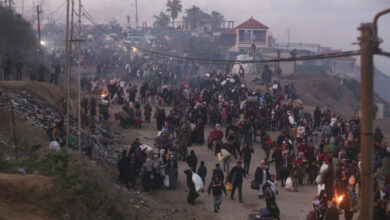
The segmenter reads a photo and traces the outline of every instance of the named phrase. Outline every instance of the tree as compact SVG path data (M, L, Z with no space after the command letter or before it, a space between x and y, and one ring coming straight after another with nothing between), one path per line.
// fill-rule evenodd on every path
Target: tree
M174 21L178 16L178 14L182 11L182 7L181 2L180 0L168 0L167 4L165 5L168 7L166 11L169 12L170 12L172 20L172 26L174 29Z
M36 52L39 47L39 43L37 38L35 35L30 23L25 20L20 14L17 14L12 10L6 7L0 5L0 56L5 54L2 53L9 52L12 57L20 56L23 57L24 61L33 61L37 56Z
M188 23L189 23L191 27L192 30L196 28L197 26L198 20L200 12L202 12L200 8L194 5L193 6L193 7L185 10L187 15L185 19L187 24Z
M154 18L156 19L153 25L154 25L154 27L166 28L168 26L170 19L170 17L168 15L161 11L159 16L155 15Z
M223 15L216 11L212 11L211 14L211 22L212 30L214 31L218 30L221 26L225 19Z

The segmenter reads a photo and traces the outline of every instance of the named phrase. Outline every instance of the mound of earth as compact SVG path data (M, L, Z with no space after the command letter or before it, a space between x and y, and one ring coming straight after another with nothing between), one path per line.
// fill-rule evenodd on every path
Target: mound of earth
M30 175L8 174L1 173L0 176L0 219L15 220L25 219L36 220L57 219L48 212L50 204L46 201L51 191L55 186L52 178L34 174Z

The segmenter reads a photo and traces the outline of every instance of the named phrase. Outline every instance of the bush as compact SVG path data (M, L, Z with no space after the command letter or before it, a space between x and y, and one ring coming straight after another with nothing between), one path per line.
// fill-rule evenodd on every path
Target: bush
M8 171L12 168L12 164L10 162L6 160L4 160L0 158L0 172L3 172Z
M18 167L24 167L28 173L32 173L35 171L42 174L47 175L63 176L66 175L68 165L70 161L69 154L64 150L58 152L49 152L42 154L35 152L31 153L28 157L14 164Z
M26 157L14 162L10 162L0 159L0 171L9 171L22 167L26 169L27 173L33 173L37 172L44 175L55 176L56 186L50 193L47 201L52 205L49 207L55 207L51 211L57 216L61 216L65 214L69 215L71 219L104 219L121 220L125 219L124 214L127 210L120 206L122 201L120 191L115 191L112 183L101 169L92 162L88 161L77 153L68 152L64 149L58 152L49 152L43 153L35 152Z

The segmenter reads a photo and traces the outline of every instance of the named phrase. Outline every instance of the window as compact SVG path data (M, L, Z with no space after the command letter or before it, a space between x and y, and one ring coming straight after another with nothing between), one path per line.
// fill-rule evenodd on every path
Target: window
M266 40L266 31L264 30L258 30L254 31L254 41L259 42L265 42Z
M239 30L239 41L242 42L250 42L251 40L251 31L249 30Z

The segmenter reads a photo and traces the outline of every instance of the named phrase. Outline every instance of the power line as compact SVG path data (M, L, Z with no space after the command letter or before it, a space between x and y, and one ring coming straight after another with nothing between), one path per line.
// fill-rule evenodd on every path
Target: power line
M380 55L390 58L390 52L383 51L379 51L379 52L374 53Z
M241 64L246 63L261 63L280 62L284 62L301 61L310 60L329 59L336 58L353 56L360 55L360 50L342 52L323 54L311 56L304 56L284 58L279 58L263 60L246 60L242 61L238 60L233 60L211 59L191 57L187 57L175 55L154 51L144 48L138 46L112 35L99 25L93 17L87 11L84 6L82 6L83 14L86 18L89 21L98 29L115 40L119 41L130 47L135 48L145 53L159 57L162 57L168 59L174 59L186 61L191 61L199 63L214 63L227 64L225 63L233 64L237 63Z
M56 13L65 6L66 2L65 0L57 9L49 13L46 13L47 17L48 16L52 15Z

